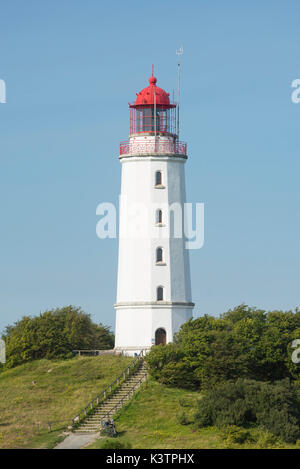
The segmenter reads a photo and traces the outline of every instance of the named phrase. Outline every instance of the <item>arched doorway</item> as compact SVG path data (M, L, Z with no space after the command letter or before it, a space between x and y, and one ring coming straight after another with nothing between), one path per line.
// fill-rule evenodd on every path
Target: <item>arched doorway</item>
M155 335L155 345L166 345L166 333L165 329L161 328L160 328L156 330Z

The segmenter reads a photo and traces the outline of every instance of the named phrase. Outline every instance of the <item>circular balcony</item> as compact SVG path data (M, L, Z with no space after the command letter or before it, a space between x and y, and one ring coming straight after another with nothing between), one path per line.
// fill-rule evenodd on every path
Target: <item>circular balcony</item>
M187 145L185 142L175 141L158 141L124 141L120 143L120 155L144 155L161 154L182 155L187 156Z

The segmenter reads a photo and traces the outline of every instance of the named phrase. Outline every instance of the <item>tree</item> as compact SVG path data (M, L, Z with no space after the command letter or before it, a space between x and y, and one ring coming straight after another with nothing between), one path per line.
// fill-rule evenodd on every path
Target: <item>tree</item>
M267 312L244 305L240 305L216 318L208 315L189 321L183 325L175 337L174 344L169 344L164 347L153 347L147 358L151 374L162 383L188 388L208 388L227 380L235 380L240 377L245 377L260 380L277 380L285 378L298 379L300 366L291 362L291 344L294 338L300 338L300 311L279 311Z
M250 424L260 425L273 434L280 437L285 441L294 443L300 434L300 417L299 400L295 389L288 379L283 380L272 383L245 379L239 379L234 382L227 381L212 389L205 393L203 397L198 402L198 407L195 417L195 423L200 427L215 425L220 428L233 425L236 426L246 426Z
M73 356L72 351L78 349L108 349L113 347L114 343L114 337L109 328L102 325L98 325L92 322L89 314L84 313L80 307L68 306L53 310L47 311L35 317L25 316L19 321L12 326L7 327L3 337L6 343L7 362L6 367L12 367L31 360L45 358L49 359L64 358L68 358Z

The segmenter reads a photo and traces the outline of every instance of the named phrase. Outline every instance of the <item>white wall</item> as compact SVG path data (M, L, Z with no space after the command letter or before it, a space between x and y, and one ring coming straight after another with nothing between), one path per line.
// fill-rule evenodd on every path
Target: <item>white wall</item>
M155 343L155 333L157 329L161 328L165 329L167 342L172 342L174 334L179 331L181 325L191 317L192 313L192 306L188 307L170 306L152 306L140 306L116 307L116 335L115 348L119 349L126 348L135 347L139 348L148 347Z
M174 332L178 330L181 324L190 318L192 313L191 296L189 254L185 247L185 238L175 239L170 231L169 214L169 206L174 203L180 203L182 207L186 200L184 166L186 158L169 154L135 154L135 139L130 142L131 156L121 155L122 171L119 236L118 280L116 313L116 347L151 346L157 328L162 327L167 331L167 341L172 341ZM165 265L156 265L156 247L163 247ZM164 286L164 306L161 302L156 303L156 291L158 286ZM155 212L160 207L163 212L163 226L156 226ZM162 188L155 188L155 171L162 171ZM154 137L147 136L142 138L152 141ZM182 303L179 307L172 303ZM133 228L138 230L133 234Z

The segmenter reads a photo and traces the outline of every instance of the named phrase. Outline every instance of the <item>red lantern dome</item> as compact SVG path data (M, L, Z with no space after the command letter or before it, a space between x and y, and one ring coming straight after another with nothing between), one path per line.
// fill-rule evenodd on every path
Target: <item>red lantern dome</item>
M170 103L169 93L156 85L157 79L152 75L149 79L149 86L145 88L137 94L137 97L135 102L129 105L131 113L130 118L130 134L139 133L152 132L162 134L169 134L176 135L176 104Z
M138 93L137 94L137 98L135 104L131 105L131 107L145 105L154 105L155 101L154 99L156 96L156 105L159 106L163 105L164 106L170 106L169 93L162 89L156 86L157 80L153 75L149 79L150 85ZM155 97L154 95L155 92Z

